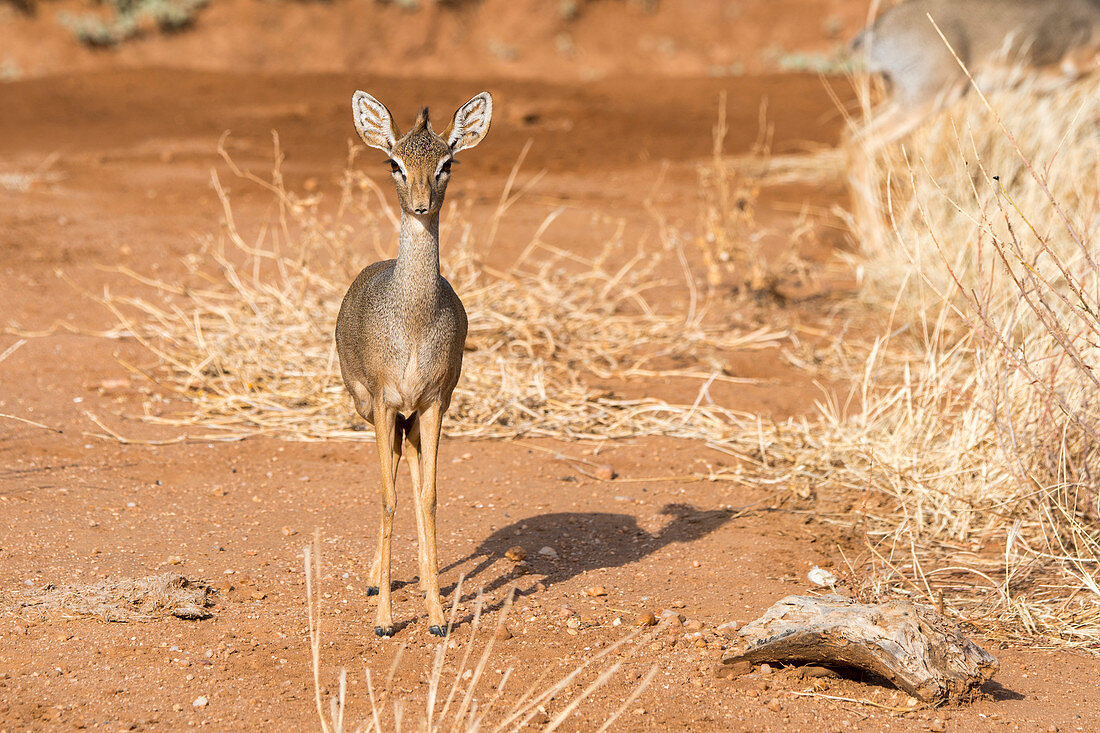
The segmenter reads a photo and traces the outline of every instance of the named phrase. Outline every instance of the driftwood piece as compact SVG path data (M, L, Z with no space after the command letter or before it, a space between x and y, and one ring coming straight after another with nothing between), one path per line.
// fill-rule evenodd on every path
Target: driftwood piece
M716 671L721 676L734 676L749 665L767 662L810 662L859 668L879 675L920 700L932 703L954 702L966 698L993 676L999 667L998 660L951 627L935 614L904 601L879 604L859 604L835 595L825 596L788 596L771 607L761 618L742 627L735 638L736 646L727 653Z

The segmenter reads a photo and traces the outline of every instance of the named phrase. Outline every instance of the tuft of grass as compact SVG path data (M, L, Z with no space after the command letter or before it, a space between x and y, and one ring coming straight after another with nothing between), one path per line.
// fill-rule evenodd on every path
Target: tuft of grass
M348 730L376 733L411 726L418 730L488 731L519 731L535 724L548 733L558 729L582 704L602 688L622 667L623 661L606 664L618 652L628 651L641 632L635 631L595 653L557 681L548 681L549 668L529 687L523 691L508 687L514 668L507 667L494 687L485 677L496 641L506 621L512 598L503 605L493 630L481 637L483 597L479 594L470 627L469 637L456 663L448 658L449 651L460 646L453 635L463 580L456 584L447 635L438 645L429 675L427 692L421 701L395 695L391 684L403 656L399 650L376 695L376 682L382 678L367 668L364 674L371 713L365 722L353 728L345 719L348 705L346 670L340 670L336 695L326 701L323 697L321 649L322 595L319 589L322 576L319 537L315 534L312 544L304 548L309 634L316 709L323 733L343 733ZM659 668L654 664L597 731L607 731L653 680ZM410 721L420 708L419 720Z

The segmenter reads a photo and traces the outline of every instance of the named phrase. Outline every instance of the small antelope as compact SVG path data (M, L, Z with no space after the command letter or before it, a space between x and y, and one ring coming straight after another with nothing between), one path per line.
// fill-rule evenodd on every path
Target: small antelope
M952 50L974 75L1019 64L1052 76L1060 75L1071 80L1095 68L1100 60L1100 0L907 0L883 12L872 25L859 34L851 45L852 51L865 55L867 70L884 76L891 93L890 107L871 124L878 137L886 142L902 137L931 114L963 96L969 83Z
M436 489L437 455L442 419L460 374L468 319L459 297L439 272L439 214L457 152L477 145L488 132L493 104L489 93L478 94L457 110L448 129L441 136L433 131L426 108L420 112L412 129L401 135L389 110L372 96L357 90L351 100L355 128L365 143L386 153L402 211L397 259L374 263L360 272L346 293L337 319L335 337L343 381L358 413L374 426L381 470L383 507L379 543L367 594L379 594L375 630L378 636L393 636L390 560L392 523L396 507L395 477L405 442L409 451L418 538L420 586L425 593L430 634L444 637L446 630L440 598L436 538Z

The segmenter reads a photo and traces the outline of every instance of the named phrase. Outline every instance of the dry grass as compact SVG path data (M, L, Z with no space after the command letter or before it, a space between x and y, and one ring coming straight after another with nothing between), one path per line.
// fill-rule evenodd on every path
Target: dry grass
M1094 370L1100 333L1100 293L1092 238L1100 219L1100 82L1091 82L1044 94L1025 83L986 99L975 92L927 122L903 142L878 151L858 150L856 179L865 183L855 225L864 237L865 296L889 315L883 337L870 345L852 404L823 400L820 422L786 424L765 436L747 435L725 447L738 455L768 455L759 470L861 498L827 521L860 526L867 534L867 553L853 561L853 577L861 576L866 562L877 569L870 590L897 590L942 607L989 633L1044 643L1100 648L1100 507L1096 475L1100 404Z
M607 663L618 652L628 653L639 632L632 633L592 655L587 660L556 681L549 680L550 665L526 691L507 687L514 669L507 667L495 687L485 679L497 636L504 627L512 599L504 604L493 630L481 636L483 597L479 594L467 642L460 651L453 635L462 581L455 588L446 641L439 642L429 676L427 692L421 702L405 696L395 698L390 689L403 655L399 649L384 682L367 668L365 678L371 717L354 728L346 721L347 697L346 671L341 670L336 695L325 701L322 694L321 649L322 594L319 589L322 576L319 538L315 535L313 543L304 549L310 642L316 708L323 733L341 733L352 729L366 733L408 729L428 731L517 731L533 726L548 732L556 730L587 700L600 690L623 667L623 661ZM648 686L659 668L655 664L597 730L606 731ZM447 659L451 649L461 652L457 661ZM414 705L423 706L421 711L412 710Z
M463 299L470 323L462 376L445 423L448 435L475 437L543 437L603 439L658 434L695 438L722 435L737 416L708 402L704 388L714 381L740 381L721 372L721 352L772 347L787 335L777 330L738 331L721 322L708 324L705 297L698 292L678 235L666 229L658 251L632 250L616 235L588 259L555 247L542 239L559 212L548 215L518 259L504 270L480 262L475 253L489 249L500 219L517 196L513 177L489 226L475 233L464 212L452 207L444 213L442 256L445 273ZM355 416L338 374L332 331L342 295L372 242L381 260L396 239L396 222L374 182L348 168L339 202L327 208L321 196L302 197L285 190L278 167L269 182L236 172L271 191L278 211L247 240L236 224L230 202L215 174L214 183L226 211L224 236L207 240L201 253L187 259L194 285L180 286L129 273L158 292L150 298L105 297L125 328L162 359L163 368L149 375L187 401L188 414L147 419L174 425L200 425L234 435L266 434L308 440L351 438L367 427ZM651 398L625 398L589 385L594 380L623 380L657 376L676 376L698 380L703 386L694 405L671 405ZM646 296L670 282L656 274L662 269L685 277L691 297L687 313L658 308Z
M207 607L213 605L211 587L200 581L193 581L177 574L169 573L133 579L107 580L95 583L64 586L49 585L41 589L26 593L19 600L19 606L50 614L60 614L65 617L92 617L111 622L146 621L172 616L184 619L203 619L212 616Z

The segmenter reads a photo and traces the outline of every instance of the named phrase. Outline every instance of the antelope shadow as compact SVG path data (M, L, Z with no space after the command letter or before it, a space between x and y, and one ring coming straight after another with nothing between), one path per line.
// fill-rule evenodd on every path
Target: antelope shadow
M623 566L641 559L675 542L690 543L711 533L730 520L736 513L731 509L701 510L688 504L672 503L662 508L661 514L671 517L670 521L654 533L649 533L638 525L636 517L620 513L586 512L549 513L525 518L496 530L468 555L449 564L442 572L452 570L471 561L477 561L477 565L464 575L463 585L481 588L488 594L518 579L511 571L499 575L487 584L479 585L476 580L505 556L507 550L518 545L526 550L531 576L537 576L545 587L568 580L589 571ZM552 547L558 557L538 553L542 547ZM448 595L455 590L452 584L445 591Z

